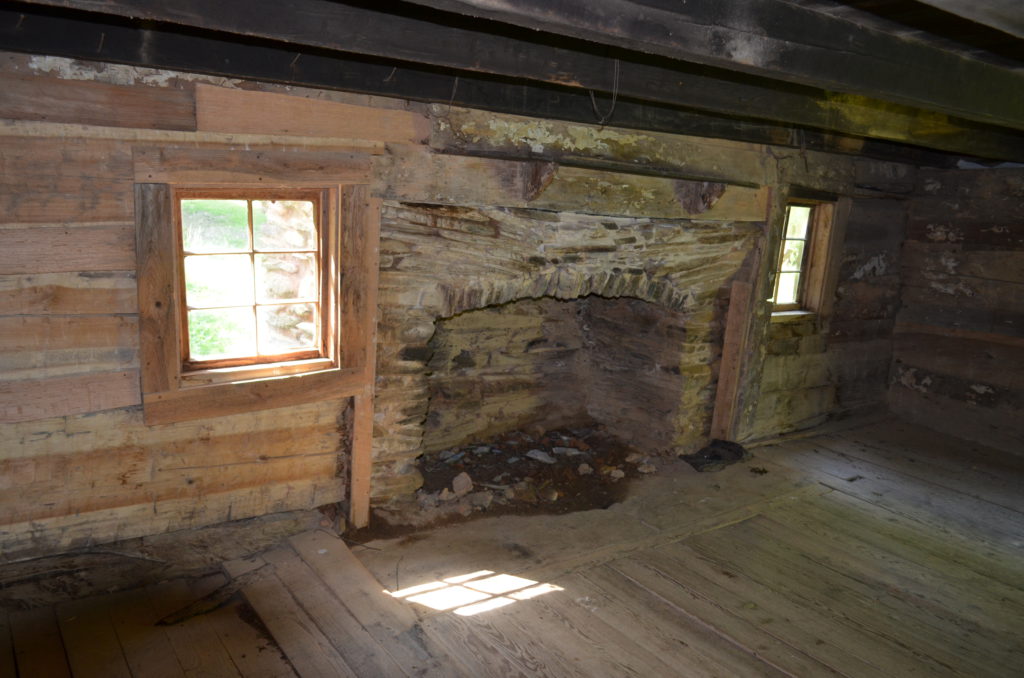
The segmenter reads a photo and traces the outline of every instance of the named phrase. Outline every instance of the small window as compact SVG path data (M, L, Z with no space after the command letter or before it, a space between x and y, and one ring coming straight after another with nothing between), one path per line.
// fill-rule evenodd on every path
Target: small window
M795 202L787 205L783 237L775 269L775 281L773 295L769 300L775 312L798 311L819 311L824 299L827 273L830 258L833 212L834 203L811 203Z
M184 184L136 183L135 190L140 342L139 349L144 422L151 426L365 394L373 380L374 339L380 203L363 183L331 184L322 187L290 186L279 177L281 189L249 184L214 188Z
M322 283L324 240L321 192L308 190L231 192L181 190L176 193L176 216L180 246L179 268L182 300L182 360L185 371L319 358L325 355L324 323L321 310L325 307L325 287Z

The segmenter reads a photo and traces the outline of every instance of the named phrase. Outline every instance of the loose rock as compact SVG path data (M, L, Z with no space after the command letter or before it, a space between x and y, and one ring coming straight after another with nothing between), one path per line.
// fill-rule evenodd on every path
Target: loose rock
M625 477L625 472L620 469L615 469L609 474L612 479L617 480L621 479Z
M537 449L532 449L527 452L526 456L537 461L547 464L552 464L556 463L556 459L547 453Z
M468 473L462 472L453 478L452 483L452 489L457 497L462 497L471 491L473 487L473 482Z
M468 499L473 506L482 509L490 507L494 499L493 494L489 491L481 491L469 495Z
M653 473L657 471L657 467L649 463L643 463L637 466L637 471L643 474L648 474Z
M571 456L578 456L584 453L578 449L571 447L553 447L552 450L553 453L562 455Z
M577 471L578 474L584 476L593 474L594 470L588 463L583 463L578 466Z

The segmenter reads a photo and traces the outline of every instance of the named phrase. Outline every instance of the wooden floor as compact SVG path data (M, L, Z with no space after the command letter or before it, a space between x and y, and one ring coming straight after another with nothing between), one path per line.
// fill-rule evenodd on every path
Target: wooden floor
M287 661L232 606L170 628L146 626L161 610L188 602L217 583L178 584L11 615L0 632L0 674L30 676L105 676L395 676L842 676L1003 677L1024 675L1024 473L1021 460L889 419L853 430L827 432L756 449L754 459L716 474L699 474L674 461L636 486L627 501L604 511L552 516L490 518L353 549L326 533L306 533L259 558L226 564L226 571L249 582L242 591L285 653Z

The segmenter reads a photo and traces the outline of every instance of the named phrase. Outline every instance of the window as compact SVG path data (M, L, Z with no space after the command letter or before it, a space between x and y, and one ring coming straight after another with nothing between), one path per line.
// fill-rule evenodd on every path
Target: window
M323 258L331 240L323 209L325 202L323 192L306 190L276 191L230 191L178 190L175 196L180 254L181 307L183 367L186 372L197 369L321 358L330 354L325 337L330 328L321 311L330 303L325 297L329 285L322 284Z
M282 180L279 189L250 184L207 187L192 184L136 183L136 220L140 331L140 369L144 419L147 424L161 424L364 394L372 380L380 201L370 196L368 185L289 186Z
M775 268L775 280L771 302L775 313L798 311L813 312L821 311L826 301L826 289L833 256L833 220L835 203L794 201L786 205L784 231Z

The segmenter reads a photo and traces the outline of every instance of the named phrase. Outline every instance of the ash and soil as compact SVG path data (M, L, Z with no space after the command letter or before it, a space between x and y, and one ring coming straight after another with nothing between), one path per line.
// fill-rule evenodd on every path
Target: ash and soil
M486 516L507 515L560 514L576 511L607 508L625 498L629 480L658 470L651 458L608 433L602 425L557 429L535 434L524 431L513 431L484 442L476 442L421 457L418 464L425 481L414 501L403 506L375 509L371 528L345 535L357 542L402 535L425 528Z

